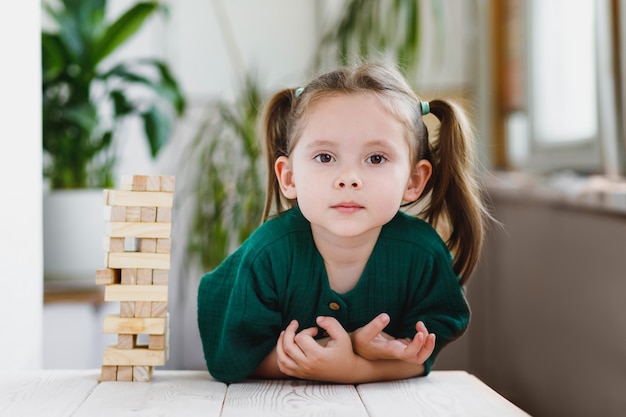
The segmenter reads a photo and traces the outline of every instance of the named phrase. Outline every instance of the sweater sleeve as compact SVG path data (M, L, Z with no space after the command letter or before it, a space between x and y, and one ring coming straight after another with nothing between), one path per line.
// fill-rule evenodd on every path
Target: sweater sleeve
M420 265L419 272L414 278L415 285L407 292L410 298L408 304L409 308L403 319L402 329L397 337L407 337L412 338L416 333L415 325L419 321L423 321L428 331L436 335L436 345L433 353L425 363L425 376L429 373L438 355L444 346L462 335L468 326L470 317L470 313L463 289L460 285L458 276L453 271L449 252L445 248L434 251L427 261Z
M275 347L282 324L275 291L271 281L272 274L266 262L264 263L262 257L252 256L246 247L242 247L223 262L217 269L203 277L200 283L198 293L198 323L205 358L209 372L214 378L228 383L243 379L255 370L260 363Z

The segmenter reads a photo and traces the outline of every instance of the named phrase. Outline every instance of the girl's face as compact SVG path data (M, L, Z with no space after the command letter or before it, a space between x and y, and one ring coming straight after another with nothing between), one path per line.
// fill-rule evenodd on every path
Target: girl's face
M289 157L281 157L276 161L275 168L284 194L287 198L296 199L303 214L311 223L314 233L328 233L333 236L350 238L363 235L369 232L378 233L381 227L394 217L403 201L414 201L419 197L431 173L431 165L422 159L412 168L404 125L387 112L375 96L370 94L354 94L328 97L320 100L309 111L304 128Z

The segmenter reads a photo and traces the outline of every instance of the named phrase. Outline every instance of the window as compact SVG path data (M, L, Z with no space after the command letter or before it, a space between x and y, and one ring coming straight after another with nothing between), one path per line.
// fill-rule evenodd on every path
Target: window
M561 144L587 142L596 137L598 132L597 120L595 46L596 40L594 22L594 0L562 0L538 1L530 1L529 20L532 26L529 32L529 88L530 96L528 113L533 127L531 131L533 142L540 146L552 146Z
M500 46L503 94L500 100L502 124L501 135L506 154L506 165L529 171L548 172L569 169L584 173L597 173L615 175L624 172L624 138L621 125L621 104L619 57L619 27L626 27L618 16L618 11L623 11L626 0L499 0L502 22L500 27L503 32L504 44ZM620 42L623 48L626 37Z

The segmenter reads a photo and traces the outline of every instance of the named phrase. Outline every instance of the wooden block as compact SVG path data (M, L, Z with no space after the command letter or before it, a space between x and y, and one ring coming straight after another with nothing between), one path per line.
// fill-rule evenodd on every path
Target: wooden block
M120 302L120 317L125 318L133 318L135 314L135 302L133 301L124 301Z
M156 222L157 212L157 208L155 207L141 207L141 213L140 220L138 221L145 222Z
M175 176L161 176L160 179L160 191L173 193L174 192L175 184Z
M117 382L118 381L132 382L133 378L133 367L131 366L118 366L117 378Z
M139 238L138 241L138 250L139 252L150 253L156 253L157 251L157 244L158 242L156 238Z
M166 344L165 345L166 339L166 335L150 335L149 338L148 348L152 350L165 350Z
M120 349L131 349L135 348L137 343L137 335L135 334L118 334L118 340L117 347Z
M170 253L171 251L171 239L167 238L160 238L156 240L156 244L155 251L158 253Z
M137 252L127 252L123 253L110 253L106 254L105 264L109 268L117 269L130 268L157 269L170 269L170 254L145 253Z
M170 207L157 207L156 222L165 223L171 223L172 219L172 208Z
M169 238L171 234L171 223L161 223L155 222L151 223L133 222L110 222L105 225L105 234L111 237L124 237L147 238Z
M117 366L102 366L101 369L101 374L100 381L116 381L117 379Z
M151 366L133 366L133 381L136 382L146 382L150 381L152 375L153 367Z
M109 252L125 252L125 239L122 237L115 237L103 236L103 247L104 251Z
M126 190L113 190L109 189L104 191L105 204L111 206L142 207L146 206L151 207L173 207L173 193L158 191L145 191L141 192Z
M141 268L137 270L137 284L140 285L152 285L153 281L152 280L152 269L147 269Z
M155 269L153 270L152 279L152 284L155 285L163 285L167 286L169 281L169 270L165 269Z
M149 175L147 179L146 191L160 191L160 176L156 175Z
M168 287L160 285L119 285L109 285L105 287L105 292L104 299L106 302L113 301L148 301L167 302L168 298Z
M126 174L121 176L120 184L119 186L121 190L136 191L146 191L147 181L148 177L145 175L128 175Z
M121 222L126 221L126 207L120 206L104 206L104 221L110 221Z
M140 318L149 318L151 317L152 307L152 302L148 301L136 301L135 308L135 317Z
M141 207L126 207L126 215L125 220L121 221L124 222L140 222L141 220Z
M168 303L166 302L152 302L151 305L151 315L149 315L153 318L162 318L167 317L168 309Z
M121 280L120 274L120 270L118 269L103 268L96 271L96 285L104 285L119 284Z
M137 283L137 269L135 268L123 268L125 269L121 269L121 284L126 285L136 285Z
M107 315L104 319L104 333L109 334L152 334L156 335L165 334L166 328L166 317L152 318L125 318L118 315Z
M108 189L103 189L103 202L105 206L107 206L111 205L109 202L110 194L112 190ZM105 211L105 215L106 217L106 213Z
M160 191L161 187L161 177L157 175L122 175L120 183L120 189L130 191Z
M103 365L107 366L118 365L118 381L119 379L120 366L161 366L165 364L166 358L166 350L151 350L146 347L138 347L128 350L124 349L120 349L115 346L109 346L104 349L103 360Z

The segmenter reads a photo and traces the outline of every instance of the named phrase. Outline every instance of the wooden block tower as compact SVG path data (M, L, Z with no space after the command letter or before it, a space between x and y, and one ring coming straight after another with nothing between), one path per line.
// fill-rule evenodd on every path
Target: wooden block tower
M164 365L168 357L169 316L168 311L168 275L170 267L171 225L174 185L174 176L123 175L119 190L104 190L105 218L106 225L104 238L105 268L96 271L96 284L105 286L105 302L120 302L120 312L104 318L104 333L118 334L117 345L106 347L104 351L101 374L101 381L150 381L153 367Z

